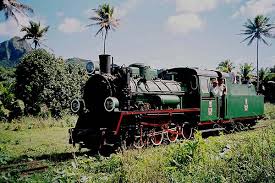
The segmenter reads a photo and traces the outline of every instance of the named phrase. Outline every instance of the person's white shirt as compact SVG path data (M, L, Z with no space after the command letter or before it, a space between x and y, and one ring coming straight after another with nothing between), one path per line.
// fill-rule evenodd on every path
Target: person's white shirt
M226 89L225 84L222 83L221 85L218 85L219 89L219 96L223 96L221 95L226 94Z
M218 86L218 85L214 86L211 86L210 91L214 96L219 96L219 90L220 90Z
M226 85L222 84L219 86L220 85L212 86L211 85L210 92L215 96L220 96L220 98L223 94L224 89L225 91L225 86Z

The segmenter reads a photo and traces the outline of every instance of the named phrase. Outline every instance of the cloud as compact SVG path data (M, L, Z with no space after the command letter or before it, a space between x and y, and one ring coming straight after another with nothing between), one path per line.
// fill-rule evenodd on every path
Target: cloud
M115 8L114 15L115 17L122 18L128 15L129 12L133 10L133 9L137 7L137 5L143 0L128 0L126 1L118 6L119 7Z
M183 33L185 34L190 32L194 30L202 28L204 26L204 22L201 19L199 15L191 13L184 13L175 16L171 16L168 18L167 25L166 25L169 31L176 33Z
M34 17L28 17L20 15L15 12L16 16L17 15L19 23L18 23L12 18L8 19L8 20L1 23L0 24L0 35L2 36L6 36L10 37L17 36L22 37L24 34L25 33L20 31L23 25L24 26L29 26L29 21L33 21L38 22L40 21L41 25L44 26L46 25L46 19L41 17L36 16Z
M83 32L85 30L84 26L78 19L74 18L72 18L66 17L60 25L58 26L58 30L65 33L70 33Z
M166 25L171 32L179 33L183 33L185 34L190 32L194 30L200 29L206 25L206 22L203 22L201 18L201 14L205 12L211 11L218 7L219 4L224 3L228 4L233 3L239 2L241 0L175 0L176 10L176 14L178 15L169 16Z
M219 4L220 3L228 3L226 4L236 3L240 1L241 0L176 0L176 11L179 12L199 13L202 12L210 11L216 8Z
M214 9L217 5L218 1L216 0L199 0L201 1L195 0L176 0L176 12L186 12L195 13L207 11Z
M271 13L275 11L275 0L250 0L245 3L245 4L241 6L239 10L233 14L233 17L244 16L253 17L259 14L263 14L266 15Z
M22 36L23 34L20 30L21 27L18 25L17 24L15 20L9 19L8 21L1 23L0 24L0 35L3 36Z
M127 16L130 12L134 10L142 1L145 1L143 0L127 0L123 2L117 6L114 7L114 17L116 18L120 18L120 19ZM87 9L83 11L83 13L86 17L90 17L94 15L94 11L90 8L91 9Z
M59 11L55 14L59 17L63 17L64 16L64 12L63 11Z

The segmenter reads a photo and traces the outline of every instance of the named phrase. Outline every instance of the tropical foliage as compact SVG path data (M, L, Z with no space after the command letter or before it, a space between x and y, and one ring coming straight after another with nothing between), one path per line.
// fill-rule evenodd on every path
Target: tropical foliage
M54 117L61 117L64 113L68 112L69 106L72 99L81 95L81 88L87 78L85 70L82 67L73 65L66 65L62 58L57 58L53 55L42 49L38 49L24 56L21 62L17 67L16 74L16 82L15 91L16 97L24 101L26 108L25 110L27 114L47 116L51 115Z
M260 84L264 82L265 80L266 82L267 77L270 73L270 69L268 68L261 68L259 71L259 78Z
M0 11L4 11L4 15L6 19L11 18L13 18L18 24L20 21L19 16L23 16L22 15L26 16L30 13L33 13L33 9L29 6L21 3L15 0L0 0Z
M21 32L25 32L25 34L22 40L32 40L32 44L34 44L34 48L37 49L37 46L39 46L39 48L42 41L42 37L44 37L49 28L49 26L42 28L40 22L36 23L37 22L30 21L29 24L29 26L23 26L21 30Z
M245 28L242 32L241 34L246 36L244 40L242 42L249 40L247 44L247 45L251 45L251 44L254 40L258 41L256 42L257 44L257 90L259 90L259 80L258 63L259 41L262 41L264 44L269 45L267 41L266 42L266 38L275 38L271 31L275 28L275 25L271 23L270 22L270 18L262 15L258 15L254 18L253 22L251 19L248 19L246 23L243 25Z
M11 68L6 68L0 67L0 120L4 121L8 121L23 115L24 109L24 105L22 101L16 99L14 93L15 78L15 74L14 73L15 69Z
M253 64L251 63L243 63L245 64L241 64L240 67L240 73L243 80L243 81L247 81L251 79L253 77L253 73L252 73L254 70Z
M233 63L230 59L227 59L227 60L220 62L217 68L219 70L223 72L229 73L232 72L232 71L235 67Z
M104 42L103 40L104 46L104 55L105 53L105 49L106 39L108 34L110 30L114 30L118 27L119 19L117 19L113 17L114 13L114 7L112 7L108 4L102 4L104 5L100 5L97 9L93 9L95 13L95 16L88 18L91 20L95 22L95 23L90 24L87 26L99 26L99 30L96 32L95 36L99 35L100 33L104 38Z
M261 68L259 71L259 92L263 94L266 94L266 90L265 86L267 85L268 79L267 81L268 76L270 73L270 69L268 68Z

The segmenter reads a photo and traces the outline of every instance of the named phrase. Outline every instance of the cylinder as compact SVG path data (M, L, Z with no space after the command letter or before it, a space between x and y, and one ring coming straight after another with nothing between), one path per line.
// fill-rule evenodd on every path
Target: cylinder
M111 57L110 55L102 54L104 55L99 55L99 59L100 69L101 74L106 73L106 74L110 74L111 72Z

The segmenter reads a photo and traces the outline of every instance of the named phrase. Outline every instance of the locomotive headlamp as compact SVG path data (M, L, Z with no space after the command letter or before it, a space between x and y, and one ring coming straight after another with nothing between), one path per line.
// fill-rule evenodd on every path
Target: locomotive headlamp
M77 99L73 99L71 103L71 110L73 113L77 113L80 109L81 105L79 100Z
M106 98L104 103L104 107L106 111L111 112L115 110L115 109L119 107L119 102L117 98L113 97L110 97Z
M95 70L95 64L92 62L88 62L86 65L86 69L88 73L88 74L92 74Z
M84 109L85 108L85 104L83 100L81 99L76 99L78 98L74 99L71 101L71 106L70 107L72 112L74 113L78 113L79 111Z

